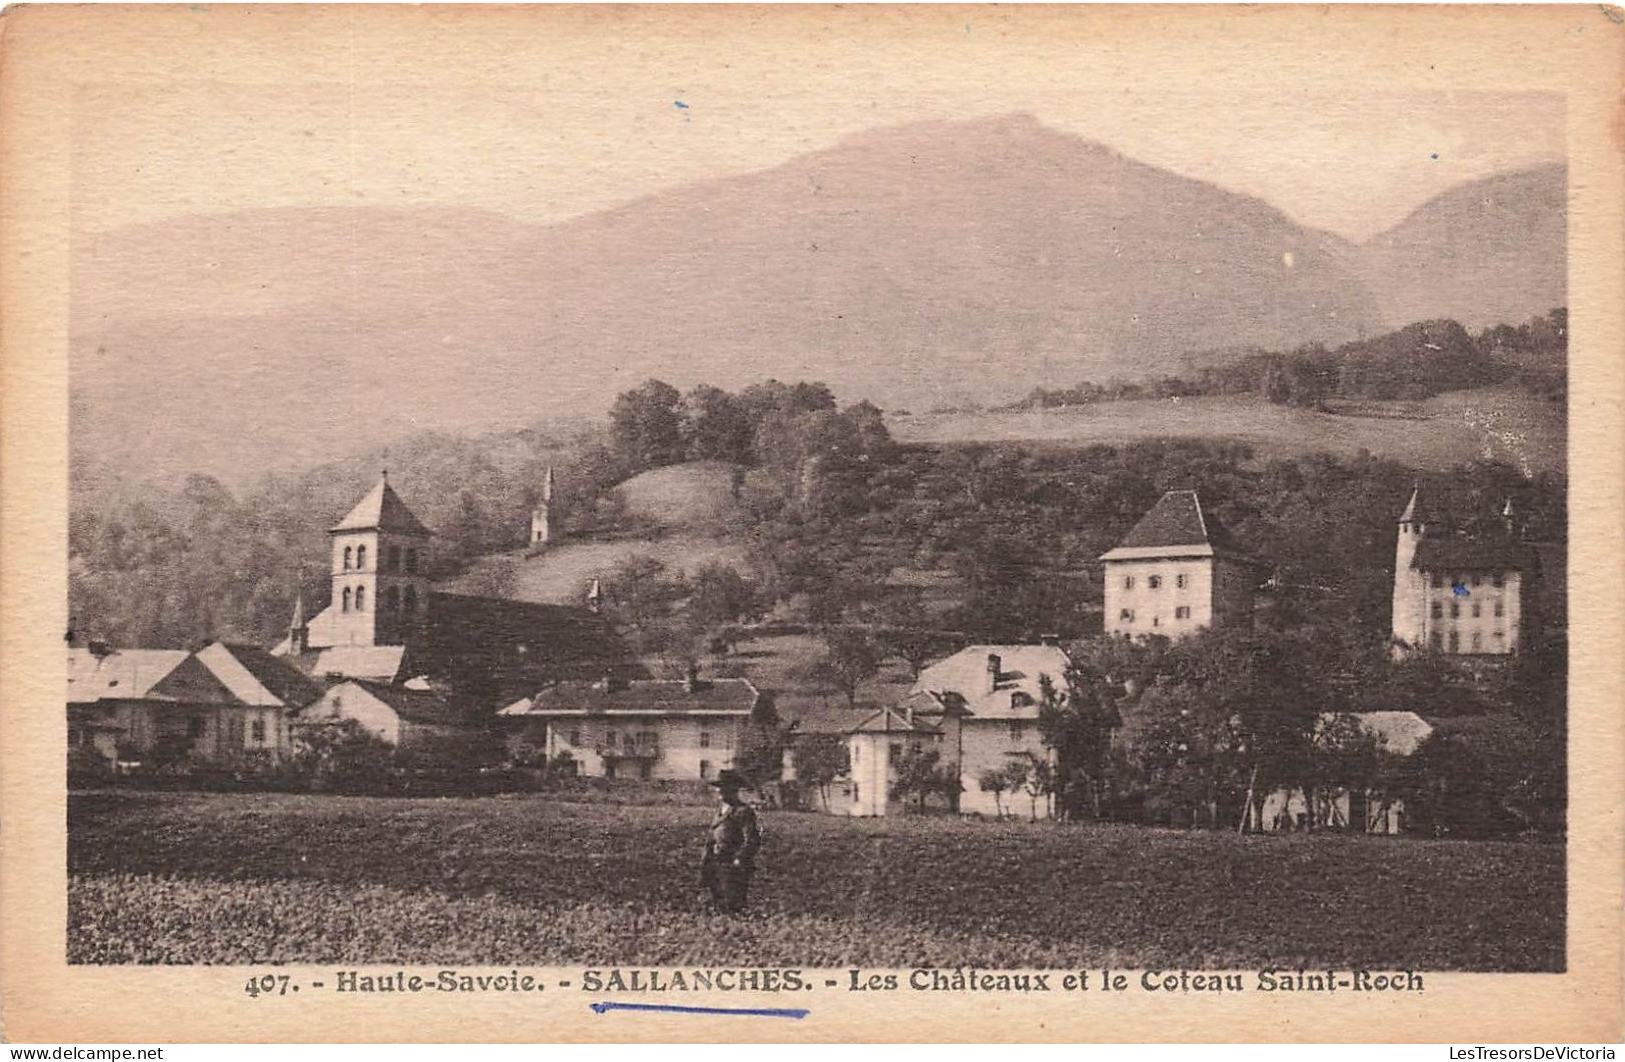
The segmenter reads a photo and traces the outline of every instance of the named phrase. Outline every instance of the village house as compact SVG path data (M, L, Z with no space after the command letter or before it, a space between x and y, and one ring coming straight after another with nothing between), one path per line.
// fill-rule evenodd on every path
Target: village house
M68 649L68 692L69 748L94 753L109 763L172 757L219 766L237 765L254 758L278 759L289 753L287 721L289 713L320 696L320 688L302 673L258 647L216 642L193 654L182 650L114 650L101 646Z
M751 682L736 678L702 679L692 671L684 680L627 679L611 674L595 682L566 681L550 685L503 708L498 714L515 739L542 750L549 760L568 754L580 776L666 780L712 780L722 768L734 766L760 695Z
M1503 658L1516 654L1521 646L1529 597L1528 579L1537 567L1537 553L1518 536L1512 502L1506 502L1499 525L1470 532L1449 526L1440 514L1429 511L1418 487L1399 517L1392 611L1392 637L1396 656L1420 648L1451 655Z
M900 803L895 791L899 765L907 754L942 748L943 729L922 719L912 719L895 709L883 707L867 716L847 733L848 775L844 789L840 794L847 814L866 817L883 816L896 810ZM841 806L830 809L839 812Z
M351 678L331 686L315 702L293 715L289 724L294 747L310 746L313 731L350 721L395 750L397 762L410 765L465 766L494 760L500 747L499 737L479 724L477 705L465 698L421 684L395 685Z
M1301 788L1278 788L1263 799L1258 826L1265 833L1303 828L1312 814L1316 828L1347 830L1379 834L1398 834L1405 831L1406 811L1404 800L1373 787L1356 789L1338 787L1310 796ZM1323 730L1344 719L1352 721L1361 734L1373 740L1379 754L1406 757L1414 755L1435 728L1413 711L1371 711L1338 716L1334 712L1320 716L1319 725Z
M1043 698L1042 680L1047 677L1060 697L1066 695L1070 659L1058 645L975 645L923 669L899 711L909 726L927 725L937 734L942 760L960 779L957 811L991 815L999 814L1003 800L981 786L981 778L991 771L1008 771L1013 763L1030 765L1050 763L1051 751L1044 743L1037 723ZM1054 798L1047 794L1040 802L1040 813L1050 814Z
M1159 635L1175 640L1205 627L1223 627L1250 624L1259 573L1257 562L1206 512L1195 490L1167 491L1118 545L1100 557L1104 571L1104 626L1106 633L1132 637Z

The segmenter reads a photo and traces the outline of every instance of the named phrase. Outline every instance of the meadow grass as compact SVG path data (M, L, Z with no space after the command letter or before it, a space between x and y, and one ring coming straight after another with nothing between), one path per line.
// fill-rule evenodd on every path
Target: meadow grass
M749 915L733 921L711 917L699 899L696 863L708 809L571 803L542 797L419 800L242 794L157 794L73 793L69 801L70 957L87 962L419 961L1065 966L1108 963L1129 967L1385 967L1442 970L1562 970L1565 848L1551 844L1417 840L1338 835L1253 836L1108 825L972 821L935 817L853 820L799 813L763 813L767 836Z

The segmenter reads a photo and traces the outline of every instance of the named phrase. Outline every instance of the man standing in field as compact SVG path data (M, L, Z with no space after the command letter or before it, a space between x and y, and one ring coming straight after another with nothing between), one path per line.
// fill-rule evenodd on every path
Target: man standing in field
M710 827L701 867L701 881L710 891L714 908L721 913L736 914L743 910L761 836L755 810L741 800L740 791L745 785L743 777L734 769L723 769L712 784L719 790L721 801Z

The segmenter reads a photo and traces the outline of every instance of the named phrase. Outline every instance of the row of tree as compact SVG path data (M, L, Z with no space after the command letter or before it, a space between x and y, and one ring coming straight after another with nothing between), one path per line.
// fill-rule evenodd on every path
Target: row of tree
M1567 310L1560 308L1517 326L1502 324L1472 334L1452 319L1419 322L1374 338L1351 341L1331 350L1316 342L1288 352L1251 351L1228 356L1189 375L1145 381L1084 382L1068 389L1035 388L1016 408L1047 408L1080 406L1103 401L1209 395L1257 395L1273 403L1318 409L1333 399L1419 400L1447 392L1514 380L1542 396L1559 399L1566 393Z

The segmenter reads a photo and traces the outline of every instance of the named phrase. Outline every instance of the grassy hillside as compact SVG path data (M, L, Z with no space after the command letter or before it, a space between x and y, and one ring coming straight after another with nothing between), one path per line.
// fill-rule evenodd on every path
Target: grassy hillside
M462 593L495 594L527 601L578 605L591 579L602 577L638 554L655 557L671 571L689 573L707 564L724 564L745 572L751 568L743 546L728 537L729 529L737 523L738 507L732 495L733 464L715 461L701 461L659 468L637 475L615 488L630 523L651 529L644 535L573 539L563 535L541 553L518 550L476 558L462 575L443 584L442 589Z
M1564 469L1566 438L1563 407L1509 387L1450 392L1421 402L1348 402L1329 413L1273 404L1251 396L1212 396L1106 402L1060 409L891 416L887 425L898 440L923 443L1014 442L1066 445L1118 444L1156 438L1205 438L1245 442L1262 458L1291 457L1322 451L1349 457L1362 450L1424 470L1441 470L1476 459L1503 459L1528 474Z
M1411 840L1345 835L1257 836L1044 822L987 822L931 817L854 820L809 814L767 813L752 910L743 920L715 919L699 904L695 857L710 811L703 807L624 807L544 798L413 800L264 795L94 794L69 798L69 961L117 963L430 962L946 966L1209 968L1371 968L1554 971L1563 969L1563 846Z

